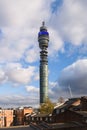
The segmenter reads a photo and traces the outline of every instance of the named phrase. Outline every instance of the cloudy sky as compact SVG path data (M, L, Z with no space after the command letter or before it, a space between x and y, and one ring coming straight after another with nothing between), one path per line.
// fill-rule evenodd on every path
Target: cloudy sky
M87 0L29 0L0 0L0 106L3 107L31 106L36 107L39 103L39 51L40 51L37 38L38 34L42 21L45 21L47 27L50 35L50 39L48 51L49 57L49 96L51 100L56 102L61 95L65 98L70 98L71 95L72 97L87 95ZM73 93L70 95L70 90Z

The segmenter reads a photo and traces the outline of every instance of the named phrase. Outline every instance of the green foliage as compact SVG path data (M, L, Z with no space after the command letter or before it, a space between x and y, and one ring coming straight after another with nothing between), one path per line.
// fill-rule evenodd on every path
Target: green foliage
M47 99L47 102L42 104L41 103L40 109L40 113L43 114L51 114L54 108L54 104L49 100L51 99Z

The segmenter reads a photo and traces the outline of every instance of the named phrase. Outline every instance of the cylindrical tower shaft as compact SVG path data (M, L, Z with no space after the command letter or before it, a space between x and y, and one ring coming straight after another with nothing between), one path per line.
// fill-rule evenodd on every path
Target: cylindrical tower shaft
M47 101L48 95L48 54L47 56L48 52L47 51L49 39L49 32L48 34L47 29L44 25L44 22L41 28L40 26L40 31L38 35L39 46L41 50L40 53L40 103L45 103Z
M48 95L48 65L44 64L40 64L40 103L45 103L47 99Z

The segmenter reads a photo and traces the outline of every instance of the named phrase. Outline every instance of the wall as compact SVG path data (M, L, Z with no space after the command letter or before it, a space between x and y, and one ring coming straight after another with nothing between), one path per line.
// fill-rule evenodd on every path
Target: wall
M83 118L80 114L78 114L72 111L71 111L68 110L64 112L57 115L52 118L54 118L54 122L60 123L61 122L67 122L74 121L81 122L82 124Z
M8 127L13 125L13 110L2 110L1 108L0 113L0 127L6 127L4 126Z
M33 108L30 108L26 107L24 108L15 110L15 119L14 120L15 124L13 125L24 125L25 124L25 120L24 119L26 114L31 114L33 112Z

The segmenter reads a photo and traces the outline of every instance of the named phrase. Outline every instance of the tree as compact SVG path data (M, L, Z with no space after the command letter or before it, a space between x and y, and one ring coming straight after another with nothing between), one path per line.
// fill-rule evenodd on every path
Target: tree
M40 113L43 114L51 114L54 108L54 104L51 102L49 98L48 98L46 103L41 104L40 109Z
M63 97L59 97L58 102L60 103L64 103L64 98Z

